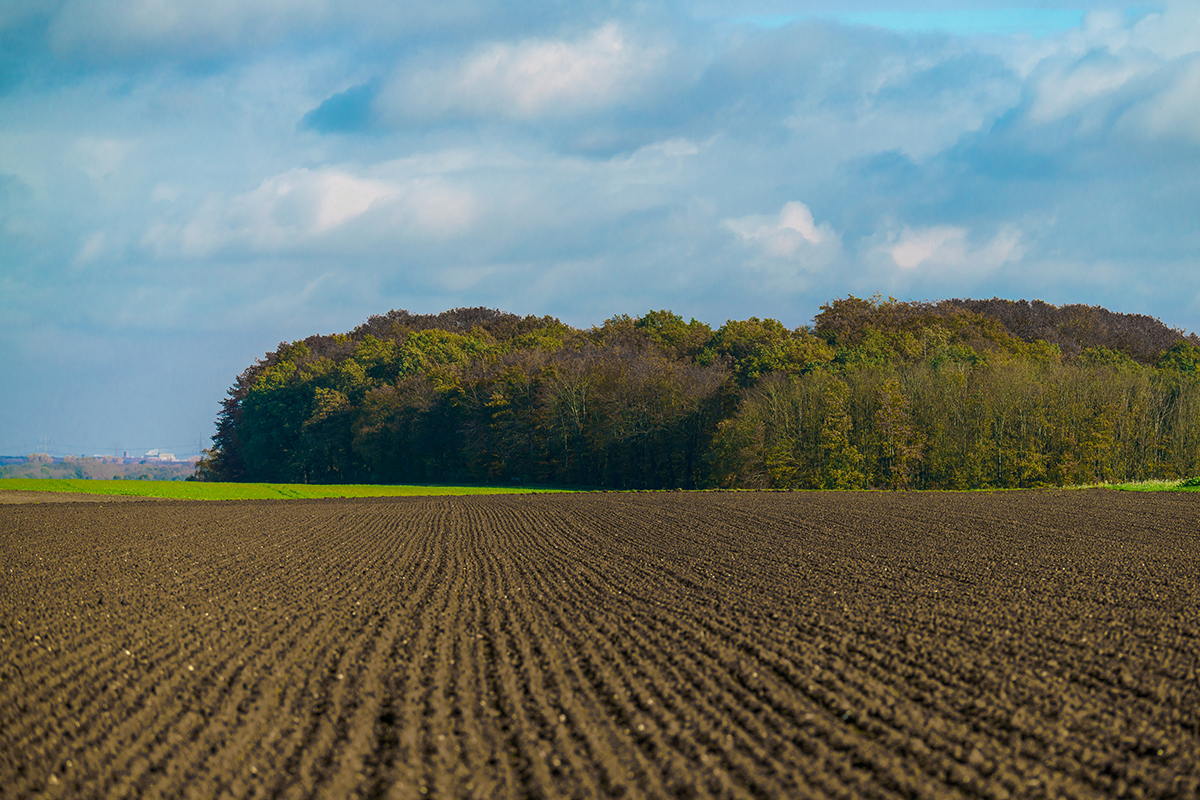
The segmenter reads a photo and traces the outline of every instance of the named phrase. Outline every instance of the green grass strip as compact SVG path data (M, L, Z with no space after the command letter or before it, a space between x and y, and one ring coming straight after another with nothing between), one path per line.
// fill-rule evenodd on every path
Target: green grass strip
M1067 489L1081 489L1104 488L1122 491L1147 492L1154 492L1169 491L1173 492L1184 491L1200 491L1200 479L1193 478L1188 480L1180 479L1173 480L1161 479L1150 479L1143 481L1123 483L1112 483L1102 482L1063 487Z
M1186 481L1180 480L1169 481L1165 480L1151 480L1142 482L1121 484L1112 484L1108 487L1124 491L1152 492L1159 491L1200 491L1200 485L1185 485Z
M556 489L513 487L358 485L267 484L263 483L218 483L179 481L58 479L12 479L0 479L0 490L59 492L198 500L274 499L304 499L358 497L506 494L563 491Z
M365 497L513 494L578 491L577 489L477 486L353 485L283 484L251 483L215 483L180 481L54 479L0 478L0 490L57 492L196 500L283 499L309 499ZM1183 481L1152 480L1143 482L1120 484L1093 484L1061 488L1106 488L1124 491L1200 491L1200 484L1185 486Z

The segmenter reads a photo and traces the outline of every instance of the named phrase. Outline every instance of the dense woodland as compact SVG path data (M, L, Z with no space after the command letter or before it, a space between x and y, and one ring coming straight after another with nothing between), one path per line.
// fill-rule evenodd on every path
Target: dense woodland
M515 483L627 488L948 488L1019 487L1182 477L1200 473L1200 340L1147 316L1119 314L1097 307L1000 300L949 300L933 303L846 297L821 306L813 326L790 330L774 319L732 320L717 328L664 311L610 318L601 326L579 331L551 317L519 316L479 307L423 316L397 310L373 318L347 334L316 336L280 346L240 374L223 403L213 446L197 468L197 478L208 480L344 483Z

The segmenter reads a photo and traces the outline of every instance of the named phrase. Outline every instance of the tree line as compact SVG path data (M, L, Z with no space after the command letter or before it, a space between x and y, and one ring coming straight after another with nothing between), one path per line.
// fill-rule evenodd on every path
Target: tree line
M813 325L790 330L777 320L752 317L713 328L665 310L614 318L582 331L549 316L519 316L485 308L458 309L431 316L391 310L344 334L316 336L281 345L240 374L222 404L211 447L196 469L201 480L332 483L499 483L634 488L1002 488L1182 477L1200 473L1200 339L1145 316L1118 314L1099 307L991 300L951 300L931 303L848 297L822 305Z

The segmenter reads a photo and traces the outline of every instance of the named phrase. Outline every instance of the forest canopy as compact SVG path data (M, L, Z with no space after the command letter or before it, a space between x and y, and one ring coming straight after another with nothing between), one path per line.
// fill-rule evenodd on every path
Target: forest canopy
M1149 316L1114 313L1099 307L994 299L915 302L849 296L822 305L811 326L789 329L775 319L730 320L719 328L663 310L613 318L587 330L575 329L552 317L520 316L485 308L464 308L426 316L395 309L350 331L282 344L239 375L221 406L212 446L196 470L203 480L332 483L498 483L633 488L1001 488L1181 477L1200 473L1200 340Z

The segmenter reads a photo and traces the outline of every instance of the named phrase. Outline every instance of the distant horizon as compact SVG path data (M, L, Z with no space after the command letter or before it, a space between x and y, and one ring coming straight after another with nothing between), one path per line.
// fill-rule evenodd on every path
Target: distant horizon
M94 453L85 455L74 452L47 450L28 450L23 453L6 453L0 452L0 459L14 459L18 458L25 459L32 455L45 455L58 459L69 457L78 458L116 458L124 460L140 461L151 457L149 452L139 455L120 456L103 453ZM186 453L167 451L174 459L161 463L183 463L196 458L202 457L203 453L199 451ZM160 448L149 448L151 452Z

